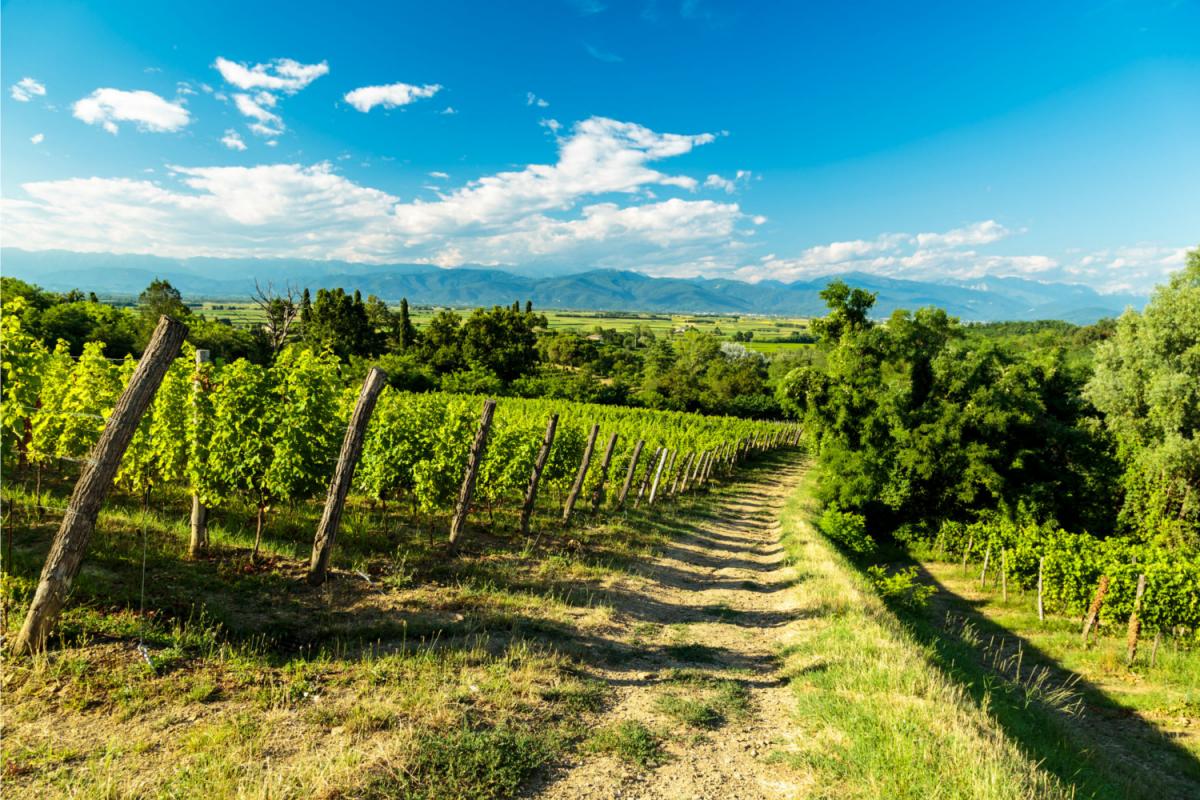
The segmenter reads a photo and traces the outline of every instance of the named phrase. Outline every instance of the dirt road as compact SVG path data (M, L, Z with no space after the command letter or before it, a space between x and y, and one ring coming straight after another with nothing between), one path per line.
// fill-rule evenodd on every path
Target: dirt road
M615 689L616 699L597 722L596 729L610 728L628 719L641 722L661 736L663 756L654 766L637 767L604 753L577 752L530 793L531 798L769 798L794 796L801 788L787 780L788 771L765 760L772 751L786 745L794 702L782 678L776 655L790 628L805 624L792 598L793 575L779 541L781 506L804 473L801 464L782 467L772 482L740 486L708 517L677 522L670 544L636 576L623 577L607 588L616 613L605 637L623 644L631 657L612 667L598 669L598 676ZM707 701L714 712L688 723L685 712Z

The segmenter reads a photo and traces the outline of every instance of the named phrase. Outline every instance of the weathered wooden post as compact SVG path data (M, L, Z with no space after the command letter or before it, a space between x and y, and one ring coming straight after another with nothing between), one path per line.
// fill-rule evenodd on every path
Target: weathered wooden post
M1140 616L1146 584L1146 574L1139 574L1136 590L1133 609L1128 623L1127 638L1127 663L1132 665L1135 659L1140 631Z
M599 430L599 424L593 424L589 434L576 477L565 503L562 516L562 520L564 524L568 523L579 494L582 489L590 463Z
M497 401L489 399L484 402L479 428L469 451L464 477L449 533L449 545L452 553L455 549L464 530L470 507L480 464L485 452L487 438L493 418Z
M986 551L979 580L981 591L985 585L986 576L990 558L991 545L989 541Z
M678 471L674 474L670 493L672 497L676 496L679 492L682 478L688 473L691 463L695 456L695 452L689 452L687 457Z
M1096 624L1098 619L1098 615L1109 586L1110 580L1108 576L1104 575L1100 579L1084 623L1082 634L1083 642L1086 646L1088 642L1090 632Z
M633 480L635 475L637 464L641 453L644 447L644 440L638 439L635 445L624 482L618 496L616 507L617 511L623 509Z
M207 522L207 509L201 501L199 494L193 491L190 524L189 557L196 558L208 547ZM204 390L200 376L201 366L210 362L210 351L206 349L198 349L195 353L196 376L193 382L192 412L194 429L199 411L198 407L199 397Z
M315 534L307 580L310 585L320 585L326 580L329 562L336 538L346 498L351 487L354 473L362 451L368 425L379 395L387 384L387 375L381 368L373 367L365 379L348 424L334 472L332 477L322 515Z
M536 456L525 495L520 518L520 529L523 536L529 536L530 523L535 506L539 483L550 454L556 431L559 415L555 412L549 418L542 444Z
M665 468L663 472L664 478L662 495L668 496L668 484L670 477L673 473L678 453L678 449L672 448Z
M654 469L654 464L659 458L664 449L663 447L659 447L655 451L653 456L648 463L645 473L639 485L639 489L636 496L635 503L635 507L639 505L649 485Z
M1002 548L1001 557L1002 562L1001 567L1002 597L1003 602L1008 602L1007 579L1007 550Z
M649 496L647 501L648 506L652 506L656 496L659 483L667 458L668 452L664 447L656 469Z
M969 554L973 547L973 536L970 536L966 547L963 552L962 563L962 567L961 567L964 577L966 576L966 572Z
M610 437L603 456L600 469L600 477L593 491L591 500L593 513L597 513L605 499L605 487L618 438L618 433L613 433Z
M162 380L180 349L188 331L184 324L162 315L127 387L118 400L97 443L90 452L53 541L28 612L15 644L16 650L32 652L43 649L78 573L102 504L110 490L122 458Z
M1044 556L1039 558L1039 563L1037 587L1037 608L1039 621L1044 621Z

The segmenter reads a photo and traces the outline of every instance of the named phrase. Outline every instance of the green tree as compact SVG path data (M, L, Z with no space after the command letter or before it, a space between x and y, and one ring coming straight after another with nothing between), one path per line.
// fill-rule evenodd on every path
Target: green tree
M191 311L183 302L181 294L168 280L155 278L138 297L138 305L145 320L152 326L157 323L158 318L163 314L178 319L189 316Z
M536 326L546 324L543 318L521 312L519 301L514 301L513 307L505 308L497 306L490 310L476 309L466 321L462 333L462 353L468 364L488 370L507 382L529 373L535 368L538 362Z
M861 331L869 325L868 313L875 303L876 294L862 289L849 287L844 281L836 280L829 284L820 292L820 296L826 303L830 311L826 317L813 321L813 330L827 342L835 342L845 335Z
M1200 546L1200 249L1189 252L1186 267L1156 291L1143 313L1131 310L1122 315L1111 338L1099 345L1093 378L1087 386L1087 396L1105 414L1105 423L1116 439L1123 464L1125 497L1120 516L1123 526L1146 539L1174 545Z

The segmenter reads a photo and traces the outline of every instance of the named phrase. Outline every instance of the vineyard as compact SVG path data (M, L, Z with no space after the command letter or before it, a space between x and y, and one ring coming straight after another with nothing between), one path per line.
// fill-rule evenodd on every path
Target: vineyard
M576 508L594 514L677 496L732 470L745 455L798 442L799 429L783 424L545 400L484 401L478 397L397 392L383 386L383 372L373 371L361 390L343 385L337 357L297 348L285 350L269 369L241 360L218 366L194 349L163 364L161 382L135 426L115 471L115 485L149 505L156 492L183 488L193 496L190 556L200 556L208 545L205 521L208 511L233 500L255 509L255 537L250 559L257 557L274 506L306 503L330 486L323 519L314 541L310 581L324 580L343 504L350 488L384 507L390 502L433 520L452 512L448 541L455 546L470 511L520 511L520 531L528 536L534 515L555 516L559 526L569 523ZM84 466L82 485L101 458L98 445L123 394L130 394L138 362L105 358L102 344L88 344L77 360L61 345L51 351L21 332L16 315L4 316L4 448L6 467L34 473L34 501L41 511L65 513L63 533L78 513L72 508L46 507L41 491L42 473L64 463ZM48 560L41 592L54 574Z

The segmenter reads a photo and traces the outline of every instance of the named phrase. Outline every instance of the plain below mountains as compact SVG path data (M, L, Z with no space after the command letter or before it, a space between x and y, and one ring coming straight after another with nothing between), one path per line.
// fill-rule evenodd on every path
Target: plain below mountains
M369 265L335 261L192 258L174 259L140 255L92 254L7 248L0 250L0 274L16 277L54 291L80 289L108 297L134 297L154 278L167 279L190 300L246 300L255 289L255 280L275 287L342 288L397 303L402 296L417 305L476 307L530 300L540 309L813 316L825 313L819 293L835 277L878 294L874 313L883 317L898 308L940 307L965 321L1059 319L1082 324L1120 314L1126 307L1142 308L1147 298L1130 294L1103 294L1083 285L1038 282L1012 277L938 283L895 279L860 273L845 273L789 283L766 281L753 284L729 279L655 278L634 271L592 270L550 277L533 277L496 269L468 267L449 269L417 264Z

